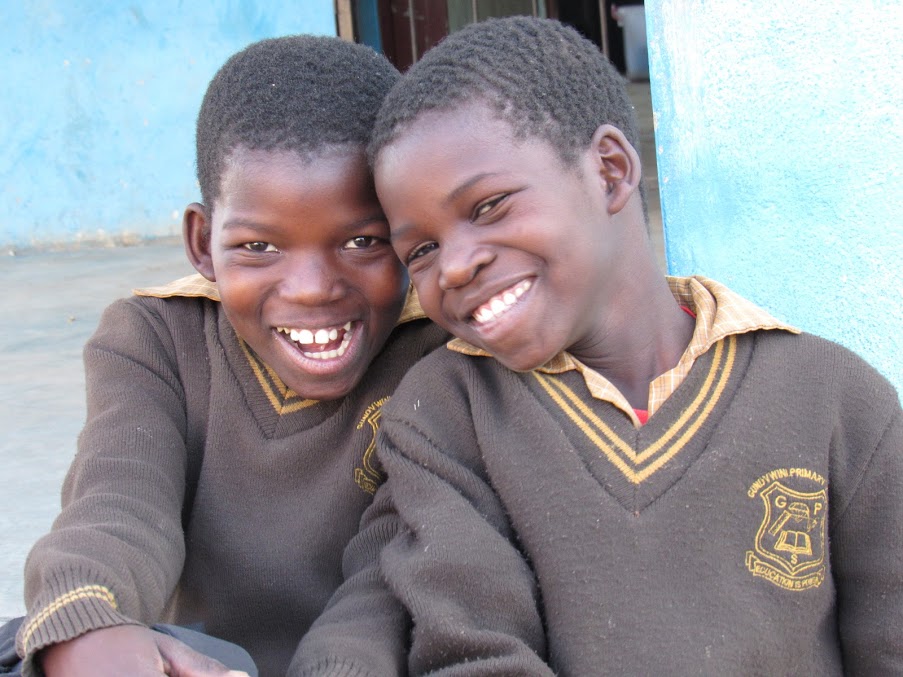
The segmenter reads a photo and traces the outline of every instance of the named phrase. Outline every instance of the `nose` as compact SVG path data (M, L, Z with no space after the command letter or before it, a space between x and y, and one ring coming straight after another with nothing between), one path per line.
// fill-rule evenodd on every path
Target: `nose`
M494 259L494 255L488 246L467 235L460 235L446 241L440 249L440 261L439 284L443 290L447 290L465 286L475 278L480 271Z
M292 303L311 306L324 305L338 300L344 296L347 286L339 263L320 253L305 252L291 257L283 268L280 289L281 296Z

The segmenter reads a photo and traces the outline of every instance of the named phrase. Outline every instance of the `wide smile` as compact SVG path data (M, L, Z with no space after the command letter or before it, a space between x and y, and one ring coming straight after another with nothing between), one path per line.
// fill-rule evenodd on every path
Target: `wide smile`
M526 292L531 288L533 283L531 279L525 279L495 295L475 309L471 315L472 323L478 327L494 322L507 313L518 304Z
M330 360L342 357L350 345L355 333L352 329L353 323L349 321L340 326L322 327L318 328L310 327L301 328L280 326L276 328L277 332L284 335L298 347L300 351L305 357L316 360Z

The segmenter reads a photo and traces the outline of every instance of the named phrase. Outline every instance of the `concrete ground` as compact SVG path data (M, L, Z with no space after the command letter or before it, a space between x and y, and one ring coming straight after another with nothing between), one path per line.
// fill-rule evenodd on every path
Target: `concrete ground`
M48 530L59 508L60 485L76 449L76 438L85 418L84 379L80 349L93 332L103 309L114 299L129 294L132 288L171 280L191 272L180 242L169 240L138 246L22 254L0 258L0 287L7 290L0 301L0 427L5 432L0 441L0 466L6 479L0 502L0 620L24 613L22 571L26 555L33 541Z
M54 252L28 252L0 257L0 287L7 290L0 301L0 426L5 432L0 441L0 466L7 481L0 497L0 589L0 621L24 613L22 569L32 543L49 529L58 509L62 479L75 452L77 436L85 417L84 378L81 361L81 347L94 331L103 309L114 299L130 294L131 288L163 283L192 272L179 241L160 240L136 246L78 249ZM664 260L648 83L631 83L629 89L640 119L653 244L662 265Z

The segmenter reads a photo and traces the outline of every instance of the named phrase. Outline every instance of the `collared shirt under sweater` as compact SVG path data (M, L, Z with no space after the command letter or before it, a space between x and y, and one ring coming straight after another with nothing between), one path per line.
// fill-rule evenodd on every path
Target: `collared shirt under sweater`
M305 639L291 675L419 675L446 669L454 675L740 674L903 675L903 413L892 385L852 352L815 336L740 322L697 355L676 388L642 427L612 398L600 398L586 369L548 369L516 374L489 358L438 350L411 370L383 415L378 452L389 477L346 555L352 574ZM696 308L698 322L717 327L720 319ZM702 286L723 296L729 291L698 278ZM399 637L385 628L403 628Z

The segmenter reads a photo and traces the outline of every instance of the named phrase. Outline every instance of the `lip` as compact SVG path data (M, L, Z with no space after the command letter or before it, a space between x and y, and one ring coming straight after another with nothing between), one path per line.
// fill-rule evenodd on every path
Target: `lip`
M337 348L343 353L352 334L352 322L349 321L341 325L328 325L276 326L276 332L289 337L293 343L297 343L303 352L314 354L327 353Z
M535 274L508 279L503 283L493 285L494 293L480 292L481 303L476 303L473 299L478 298L474 295L466 307L470 308L470 312L460 318L459 330L461 337L493 354L507 350L506 346L513 340L519 344L526 334L524 322L528 320L529 316L526 300L531 297L537 282ZM517 300L498 315L481 322L474 317L486 304L508 293L514 294L516 287L527 285L527 287Z
M461 318L464 322L473 327L480 328L494 323L516 307L536 282L535 276L528 275L493 285L494 291L487 293L483 291L476 295L471 295L471 299L466 303L467 311Z
M514 310L524 296L532 287L533 281L528 278L497 293L489 298L477 307L471 314L471 323L478 327L482 327L498 320L508 313Z
M279 325L272 330L280 349L295 366L297 370L316 375L333 375L342 371L354 363L363 346L365 335L363 321L348 321L340 324L331 323L316 325L310 323L285 325ZM323 344L314 343L302 345L285 333L284 328L305 329L334 329L344 331L344 338L340 336ZM322 345L329 346L324 350L309 350Z

